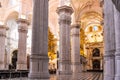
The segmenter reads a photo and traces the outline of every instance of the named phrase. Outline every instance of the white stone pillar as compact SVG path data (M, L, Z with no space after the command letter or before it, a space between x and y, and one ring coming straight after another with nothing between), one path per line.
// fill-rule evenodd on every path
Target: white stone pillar
M115 69L116 67L115 71L116 75L115 73L115 80L120 80L120 13L114 6L114 12L115 26L115 35L116 43L116 47L115 60Z
M70 32L71 18L71 14L73 13L73 9L71 7L67 6L62 6L57 8L57 12L59 16L59 20L60 32L60 48L59 59L60 57L59 62L59 67L58 76L58 80L71 80L72 71L71 68L71 60L70 45Z
M32 51L30 59L30 65L29 80L49 80L48 64L48 59L49 61L48 56L48 0L33 0L33 21L32 26L33 24L32 31Z
M73 73L72 77L73 75L73 80L77 80L78 79L80 75L78 73L82 72L81 71L80 58L80 25L79 24L75 24L71 26L71 57L72 69Z
M5 59L5 46L6 32L7 28L3 25L0 25L0 70L5 70L6 68L6 67L5 64L6 66Z
M115 72L115 55L114 57L115 53L115 35L114 20L114 9L113 4L111 0L104 0L104 52L105 50L104 57L104 80L114 80Z
M27 42L27 37L28 27L29 23L28 20L24 19L18 19L17 24L18 22L18 30L19 34L18 47L17 61L17 70L27 70L27 58L26 49L27 44L26 40Z

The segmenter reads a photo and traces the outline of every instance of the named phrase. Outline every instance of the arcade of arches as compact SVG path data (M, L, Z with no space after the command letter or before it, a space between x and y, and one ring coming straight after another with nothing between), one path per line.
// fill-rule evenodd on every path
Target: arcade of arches
M30 80L49 80L49 73L57 73L57 80L78 80L79 76L78 74L84 71L102 71L104 74L104 80L120 80L120 70L119 66L120 60L119 61L120 53L120 42L119 38L120 28L119 29L120 21L120 6L120 0L0 0L0 70L29 70L29 76L28 76Z

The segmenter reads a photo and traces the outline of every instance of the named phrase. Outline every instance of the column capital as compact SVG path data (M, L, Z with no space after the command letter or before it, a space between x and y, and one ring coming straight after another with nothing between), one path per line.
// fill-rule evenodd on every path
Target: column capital
M73 11L72 7L68 6L65 5L65 6L58 7L56 11L58 13L59 17L59 24L70 24L71 22L71 15L73 12Z
M17 21L18 25L18 30L21 32L27 32L28 28L29 23L30 24L28 20L27 19L23 19L19 18Z
M19 23L23 23L29 25L30 24L29 20L20 18L17 20L18 25Z
M79 29L80 28L80 24L72 24L71 26L71 30L73 28L78 28Z
M6 30L9 30L7 29L9 28L4 25L0 25L0 37L6 37Z
M78 37L80 36L80 24L75 24L71 25L71 36Z
M74 12L72 7L64 5L65 6L61 6L57 8L56 12L59 14L61 13L59 12L64 12L72 14Z
M4 29L8 30L9 28L4 25L0 25L0 29Z

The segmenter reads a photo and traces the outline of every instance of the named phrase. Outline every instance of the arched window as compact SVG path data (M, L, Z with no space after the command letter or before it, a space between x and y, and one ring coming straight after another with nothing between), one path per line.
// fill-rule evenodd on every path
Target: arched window
M99 57L100 55L100 50L98 48L94 48L96 49L93 49L92 54L93 52L93 57Z

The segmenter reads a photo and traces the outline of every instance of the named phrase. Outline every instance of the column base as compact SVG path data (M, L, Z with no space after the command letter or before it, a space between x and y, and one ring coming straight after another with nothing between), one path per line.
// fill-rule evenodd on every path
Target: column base
M79 64L75 64L77 65L72 65L73 73L78 73L82 72L82 66Z
M72 71L69 72L65 71L58 71L57 76L57 80L72 80Z
M114 80L114 76L106 76L108 75L104 76L104 80ZM120 79L119 78L119 80L120 80Z
M79 80L79 77L82 76L78 73L73 73L72 76L72 80Z
M27 80L49 80L49 78L50 78L48 73L30 73L29 75L29 79Z
M6 65L4 64L0 64L0 70L8 70L8 68L4 66Z
M25 64L17 64L17 70L28 70L27 67L27 63Z
M115 80L120 80L120 74L119 76L115 76Z

